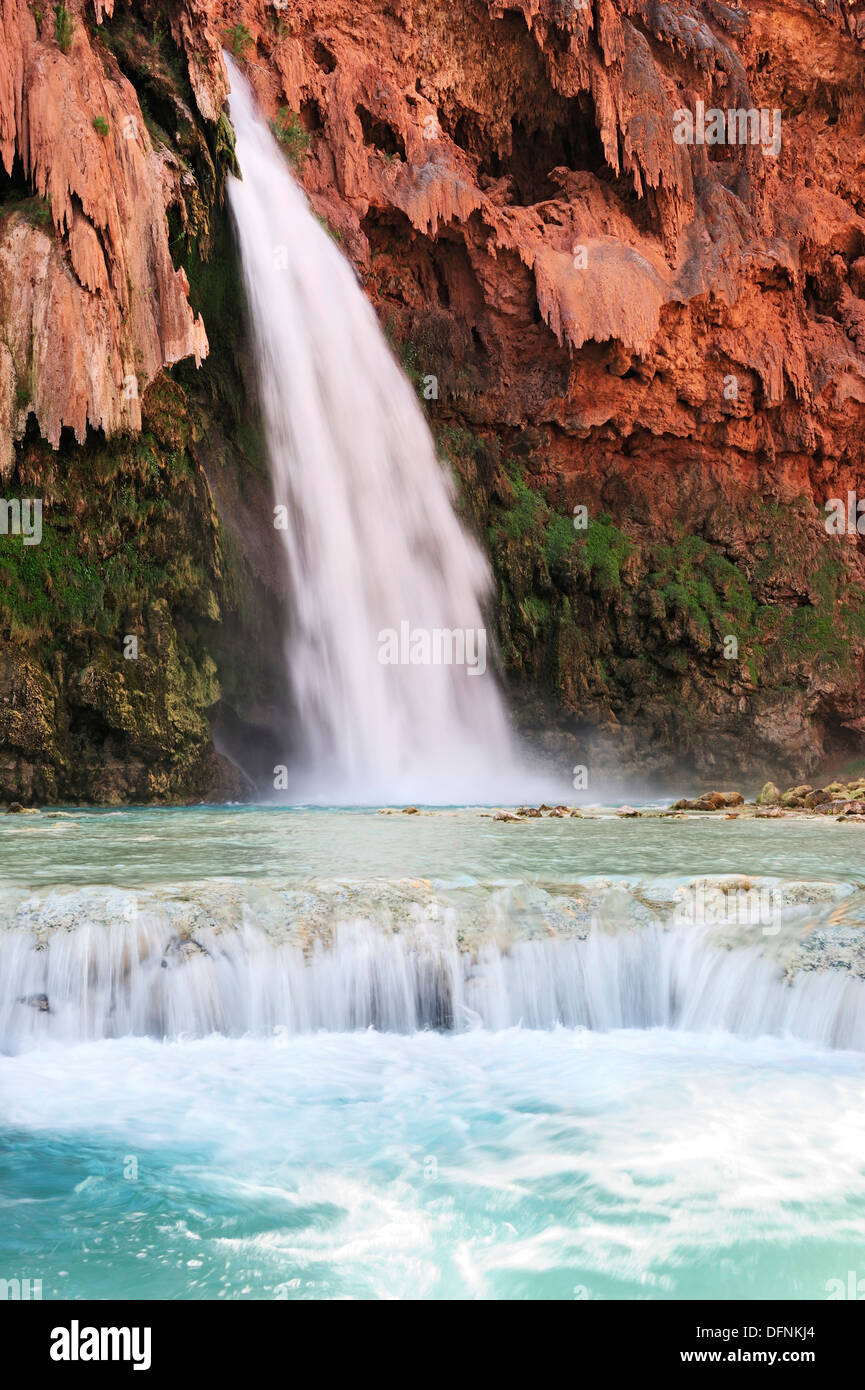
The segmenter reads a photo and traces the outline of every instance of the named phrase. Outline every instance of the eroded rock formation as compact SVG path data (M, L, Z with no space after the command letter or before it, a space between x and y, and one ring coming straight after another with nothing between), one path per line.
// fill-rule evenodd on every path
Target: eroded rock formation
M0 210L0 433L7 443L28 426L56 446L63 426L135 432L139 410L122 392L130 372L143 386L173 362L214 348L197 385L182 371L187 459L238 502L253 424L232 402L241 351L218 284L236 274L219 207L220 164L229 158L221 45L234 49L316 209L342 242L427 402L432 426L460 476L465 513L489 546L497 582L496 620L516 710L559 767L575 762L658 775L740 772L753 778L806 776L824 757L856 753L865 735L865 560L857 528L826 532L825 502L865 494L865 210L861 191L865 4L838 0L672 3L654 0L326 0L188 0L74 5L72 47L63 53L47 9L1 0L0 149L9 181ZM766 111L764 134L754 143L678 143L677 111ZM14 480L34 477L35 443L16 447ZM773 113L781 112L781 148L770 148Z
M172 265L165 212L169 203L182 203L178 169L164 148L154 149L135 90L106 46L90 31L83 6L68 6L68 35L56 36L55 10L17 0L4 0L0 9L0 158L10 184L25 185L30 196L3 199L0 250L0 473L10 471L13 438L22 436L29 412L35 415L42 435L56 448L65 425L83 445L88 426L110 433L141 427L140 395L161 369L191 355L199 362L208 351L204 324L190 309L185 273ZM113 8L105 2L95 6L98 19Z
M833 748L862 746L864 629L862 537L826 535L825 501L864 491L862 430L865 395L865 230L861 190L865 5L801 1L736 5L628 0L359 4L312 0L288 7L229 5L223 9L262 101L290 146L306 145L300 174L316 205L339 234L418 376L438 379L430 414L462 475L474 521L488 532L499 584L503 652L528 724L571 728L574 752L594 729L616 757L648 770L674 766L677 749L691 766L808 768ZM706 109L766 111L758 144L678 144L676 112ZM568 531L574 507L587 507L587 532ZM780 112L780 149L768 136Z

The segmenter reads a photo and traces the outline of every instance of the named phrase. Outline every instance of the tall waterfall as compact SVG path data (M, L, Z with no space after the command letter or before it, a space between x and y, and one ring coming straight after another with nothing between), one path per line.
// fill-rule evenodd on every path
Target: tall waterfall
M256 109L250 87L229 58L230 107L242 180L231 179L229 189L252 322L276 508L285 559L291 619L285 642L286 666L305 754L290 792L302 799L364 804L386 801L471 802L511 799L526 795L526 778L517 776L513 743L486 640L482 608L491 587L485 559L454 513L452 484L439 459L421 407L390 349L349 263L314 215L291 174L285 156Z

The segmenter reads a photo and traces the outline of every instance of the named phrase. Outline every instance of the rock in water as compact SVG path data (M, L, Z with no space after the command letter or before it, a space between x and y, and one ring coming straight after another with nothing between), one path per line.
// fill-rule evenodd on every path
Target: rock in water
M778 787L771 781L767 781L764 785L757 797L756 804L759 806L770 806L779 804L781 799L781 793Z

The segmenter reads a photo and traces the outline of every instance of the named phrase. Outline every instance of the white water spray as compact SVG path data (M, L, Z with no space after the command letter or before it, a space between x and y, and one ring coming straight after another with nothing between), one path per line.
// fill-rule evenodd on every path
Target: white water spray
M482 674L477 645L491 580L484 558L453 512L453 486L443 470L421 408L394 357L349 264L310 210L237 67L227 58L232 87L230 107L242 180L230 179L229 196L238 236L255 342L276 506L287 509L287 528L282 530L292 624L286 640L286 664L305 746L305 764L290 791L302 799L361 804L397 802L457 803L522 799L528 791L489 658ZM431 637L431 664L382 664L382 632L405 633L405 626ZM471 656L460 664L434 661L434 633L458 634L440 640L439 656L457 655L463 641ZM422 641L407 648L422 657Z
M182 939L159 914L143 914L139 921L53 932L39 941L25 930L0 933L0 1050L13 1051L45 1041L146 1035L169 1038L367 1029L407 1033L426 1028L462 1031L473 1027L550 1029L558 1025L595 1030L665 1027L693 1032L728 1032L748 1037L774 1033L828 1046L865 1051L865 983L844 970L800 971L788 982L758 947L719 950L702 930L648 928L614 935L599 929L583 940L521 941L505 952L490 942L474 956L460 949L452 926L426 923L401 933L387 932L364 920L338 925L331 947L318 942L309 950L271 940L249 921L234 931L204 930Z

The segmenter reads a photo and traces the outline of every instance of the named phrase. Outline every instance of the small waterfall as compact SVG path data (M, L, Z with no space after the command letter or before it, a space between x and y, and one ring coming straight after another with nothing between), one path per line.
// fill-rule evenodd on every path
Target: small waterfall
M374 1029L405 1033L425 1028L460 1030L473 1027L550 1029L557 1025L595 1030L662 1027L697 1032L724 1031L742 1036L790 1035L807 1042L865 1051L865 983L846 970L800 970L789 982L759 948L718 949L699 929L650 927L615 934L595 929L583 940L520 941L506 951L487 943L475 955L459 950L453 925L421 923L403 932L387 932L367 921L339 924L329 947L317 941L310 949L275 942L250 922L229 931L206 929L182 936L156 914L134 922L53 931L46 936L20 930L0 933L0 1047L11 1052L43 1040L148 1035L163 1038Z
M229 180L229 196L238 237L254 337L276 506L286 509L280 516L291 617L284 658L306 755L290 789L293 798L362 804L414 801L446 803L513 800L528 794L524 772L520 775L484 625L483 606L490 593L490 578L484 556L454 515L452 484L439 461L429 428L410 384L394 358L350 265L312 212L277 142L258 113L247 81L227 57L231 83L230 110L242 180Z

